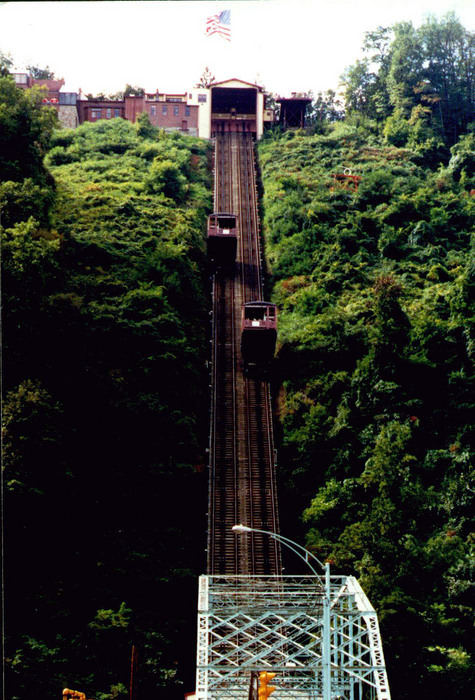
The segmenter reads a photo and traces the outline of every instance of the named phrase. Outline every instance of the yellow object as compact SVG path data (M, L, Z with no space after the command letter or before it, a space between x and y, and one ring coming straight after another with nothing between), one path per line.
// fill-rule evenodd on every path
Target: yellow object
M258 694L259 700L266 700L277 688L273 686L268 685L269 681L270 681L275 677L276 673L266 672L261 672L259 675L259 687Z
M86 700L86 696L85 693L79 691L71 690L67 688L65 688L62 692L63 700Z

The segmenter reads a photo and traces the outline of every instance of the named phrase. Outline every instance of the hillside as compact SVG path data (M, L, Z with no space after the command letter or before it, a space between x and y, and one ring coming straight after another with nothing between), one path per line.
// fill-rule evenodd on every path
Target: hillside
M201 471L207 432L207 413L202 404L207 391L206 300L204 241L205 219L211 203L208 144L195 138L160 133L141 120L136 127L122 120L49 133L46 169L27 180L13 178L0 186L3 206L4 350L4 452L7 579L7 679L10 699L28 697L55 698L63 687L77 687L98 700L128 695L131 646L138 648L141 692L163 697L183 696L184 665L192 670L190 649L181 643L195 615L196 578L202 568L205 525L206 479ZM44 113L29 111L32 123Z
M206 216L212 208L211 144L188 136L160 132L142 115L135 125L118 118L63 131L37 89L20 91L8 75L10 62L0 50L0 231L2 238L3 337L3 438L7 687L10 700L53 700L63 687L77 688L96 700L127 698L132 644L138 649L140 696L172 700L193 689L197 575L203 572L207 497L205 454L208 434L209 284L204 241ZM473 562L473 428L474 286L473 223L475 199L473 35L450 14L440 21L431 16L417 29L408 22L366 33L365 56L342 75L344 107L333 90L317 96L309 110L309 133L270 131L258 145L264 253L269 273L266 296L278 305L279 336L272 383L275 397L281 531L331 561L333 572L357 575L379 615L393 699L469 698L474 678L471 642L470 569ZM357 189L340 177L348 168L359 178Z
M300 131L270 136L258 146L263 186L263 224L273 301L279 306L278 405L281 439L279 462L282 479L281 501L286 521L303 516L309 546L321 558L329 557L336 572L355 573L379 613L392 693L396 698L467 697L471 681L469 581L472 500L470 458L473 441L473 307L474 261L469 239L474 210L473 134L461 138L447 166L429 170L417 152L384 144L373 124L355 119L325 127L325 134L309 136ZM362 178L357 190L331 176L347 168Z

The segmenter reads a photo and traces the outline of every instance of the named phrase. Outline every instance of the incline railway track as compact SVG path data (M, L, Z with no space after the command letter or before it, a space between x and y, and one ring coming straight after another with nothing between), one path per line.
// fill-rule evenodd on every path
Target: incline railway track
M234 270L216 269L212 280L212 356L209 501L208 516L208 574L276 574L281 572L280 545L272 538L256 534L238 537L231 531L232 525L241 522L254 528L279 532L270 392L267 382L244 376L241 355L241 309L244 302L262 300L262 273L253 142L250 134L233 133L217 135L215 150L215 210L238 214L238 249Z

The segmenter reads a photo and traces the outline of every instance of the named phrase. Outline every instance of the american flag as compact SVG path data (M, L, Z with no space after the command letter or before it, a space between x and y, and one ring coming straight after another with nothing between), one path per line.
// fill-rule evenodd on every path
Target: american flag
M210 36L213 34L218 33L220 36L229 41L231 40L231 14L230 10L225 10L220 13L207 18L206 29L206 35Z

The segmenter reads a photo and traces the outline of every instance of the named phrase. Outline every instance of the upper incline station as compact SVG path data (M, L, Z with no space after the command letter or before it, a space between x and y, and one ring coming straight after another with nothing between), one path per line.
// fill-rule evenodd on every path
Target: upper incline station
M200 89L201 99L199 135L205 138L214 137L217 133L236 132L245 132L253 134L256 139L261 138L264 130L264 125L271 125L274 121L274 110L265 109L264 91L261 86L234 78L229 80L214 83L204 90ZM207 97L203 102L203 95Z

